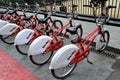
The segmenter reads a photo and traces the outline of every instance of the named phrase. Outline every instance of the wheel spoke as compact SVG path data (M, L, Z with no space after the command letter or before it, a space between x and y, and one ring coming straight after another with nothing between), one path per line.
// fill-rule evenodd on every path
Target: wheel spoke
M25 44L23 45L17 45L16 48L18 52L24 55L28 55L27 54L29 48L29 44Z
M15 35L2 35L1 37L2 41L8 44L13 44L14 43Z
M45 62L49 62L48 61L51 57L53 52L47 52L49 53L44 53L36 55L30 56L30 60L33 61L31 62L37 65L41 65L47 63Z
M105 49L109 42L109 32L108 31L104 31L103 34L102 33L99 41L99 46L100 46L98 50L99 51L101 51Z
M75 64L69 65L71 64L67 65L67 66L56 69L54 69L54 71L52 73L54 77L59 78L63 78L67 76L73 71L77 64Z

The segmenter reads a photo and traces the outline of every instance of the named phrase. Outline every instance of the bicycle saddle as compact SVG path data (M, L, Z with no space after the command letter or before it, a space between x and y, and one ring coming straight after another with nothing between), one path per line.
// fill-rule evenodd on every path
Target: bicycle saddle
M47 20L50 19L50 16L47 17L42 19L38 19L38 22L41 23L47 23Z
M8 10L4 11L0 11L0 14L5 14Z
M8 15L9 13L10 15L16 13L16 10L12 10L14 11L8 11Z
M70 27L66 28L66 32L68 32L72 34L76 34L78 28L81 27L81 24L77 24L79 25L75 25L74 27Z
M32 14L31 16L27 16L24 18L22 19L24 20L28 20L29 21L33 16Z

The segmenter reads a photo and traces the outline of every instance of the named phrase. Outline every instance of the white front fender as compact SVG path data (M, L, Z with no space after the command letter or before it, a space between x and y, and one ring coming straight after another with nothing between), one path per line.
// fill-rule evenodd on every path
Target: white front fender
M101 48L100 43L101 35L99 34L96 38L96 50L99 50Z
M75 54L74 53L75 51L79 49L76 45L72 44L68 44L70 45L67 45L59 49L55 54L52 59L50 64L49 69L55 69L63 67L68 65L73 58Z
M1 28L0 31L0 35L10 35L16 31L16 28L17 30L19 26L15 24L11 23L7 23L9 24L3 25L5 26Z
M50 44L52 39L51 37L42 35L42 36L39 37L34 40L29 47L28 54L29 55L35 55L43 53Z
M35 31L30 29L23 29L23 30L19 32L16 36L14 41L14 45L20 45L27 44L31 39L34 34Z
M108 29L103 27L102 31L106 31Z

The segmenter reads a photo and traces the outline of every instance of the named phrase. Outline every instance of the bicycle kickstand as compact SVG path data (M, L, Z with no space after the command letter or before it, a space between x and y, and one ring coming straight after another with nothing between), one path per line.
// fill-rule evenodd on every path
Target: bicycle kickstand
M93 64L89 59L89 51L86 55L87 57L87 61L89 64Z

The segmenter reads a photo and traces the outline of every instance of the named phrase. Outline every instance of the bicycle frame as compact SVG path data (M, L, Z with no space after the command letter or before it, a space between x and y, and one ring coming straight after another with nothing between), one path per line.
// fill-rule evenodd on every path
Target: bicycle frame
M45 27L43 23L40 23L35 29L35 30L34 34L32 38L29 42L30 43L34 41L34 39L35 39L40 36L44 34L45 30L46 32L49 26L49 23L55 24L54 23L54 21L50 18L49 17L48 22L46 25L45 23ZM42 31L40 31L40 27L41 29L43 27L44 30Z
M72 22L70 21L66 24L60 29L55 33L53 30L48 33L52 33L52 37L53 39L50 46L46 49L46 52L58 50L60 48L64 45L64 43L62 39L58 38L58 36L62 31L66 29L66 28L71 26L72 28ZM65 36L67 32L65 31L62 35L63 38Z
M94 41L97 36L97 35L101 33L101 28L99 27L97 28L88 34L84 39L80 40L80 42L76 44L80 47L79 48L76 52L75 50L75 55L73 59L70 63L72 64L73 63L78 63L84 59L89 55L89 48L90 46ZM91 40L90 41L90 39L91 39ZM80 51L81 51L81 52L80 53ZM86 53L87 53L87 54L86 55Z
M33 21L31 24L32 25L28 25L27 27L25 27L25 24L29 23L31 20L32 18L34 22L35 20L37 19L33 17L28 21L23 20L25 21L21 21L22 17L23 16L18 16L17 21L16 19L18 26L19 24L19 28L12 34L16 35L22 30L26 28L31 28L30 27L32 26L33 29L35 25Z
M5 14L4 13L1 19L9 22L12 23L15 21L15 17L16 17L20 16L17 14L17 10L13 10L13 13L11 14L9 14L9 10L7 10ZM25 15L24 14L24 16L25 16Z
M5 16L3 16L2 20L8 21L8 22L12 23L12 19L14 18L15 14L10 14L12 15L9 14Z

